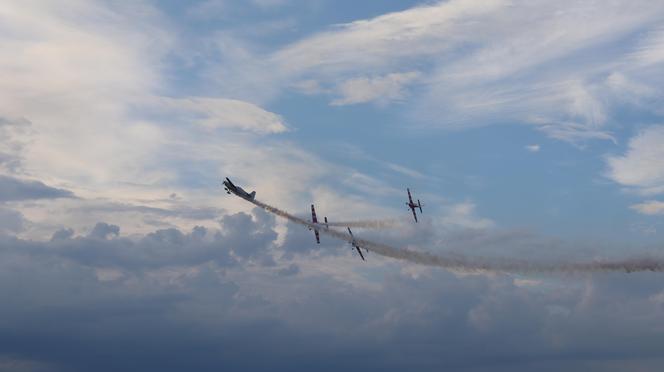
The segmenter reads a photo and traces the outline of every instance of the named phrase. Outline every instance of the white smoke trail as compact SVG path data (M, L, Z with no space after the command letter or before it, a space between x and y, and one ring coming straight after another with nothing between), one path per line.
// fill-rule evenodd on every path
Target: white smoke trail
M326 225L333 227L348 227L355 228L378 229L391 228L398 227L401 223L401 221L397 219L383 219L379 220L365 220L334 222L330 222Z
M473 258L450 254L445 256L422 252L396 248L385 244L373 242L365 239L355 238L357 244L370 251L384 256L419 264L469 272L483 272L487 271L513 273L555 273L624 271L628 273L647 271L664 272L664 260L652 258L635 258L619 260L600 260L581 263L573 263L557 262L553 263L524 261L515 259L491 259ZM350 235L331 229L326 229L274 207L253 199L253 204L269 212L287 219L295 223L312 228L318 229L320 233L334 237L347 242L351 241Z

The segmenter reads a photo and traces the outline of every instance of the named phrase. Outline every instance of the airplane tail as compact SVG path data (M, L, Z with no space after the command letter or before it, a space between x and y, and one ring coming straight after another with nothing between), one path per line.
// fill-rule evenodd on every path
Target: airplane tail
M254 191L252 191L249 195L252 201L253 200L255 199L256 192Z
M325 227L328 228L329 228L328 224L328 220L326 216L324 218L325 223Z
M419 199L418 200L418 206L420 210L421 214L422 212L422 206Z

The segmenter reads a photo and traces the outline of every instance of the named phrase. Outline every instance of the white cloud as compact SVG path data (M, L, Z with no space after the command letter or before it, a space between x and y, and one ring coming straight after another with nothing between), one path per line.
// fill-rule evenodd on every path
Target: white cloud
M440 219L441 224L447 228L482 229L493 227L496 224L491 219L480 217L476 215L476 205L471 202L464 202L462 203L454 204L447 208L444 217Z
M450 47L462 40L468 40L468 35L456 32L456 28L462 27L468 19L490 15L498 9L509 5L508 1L492 0L481 3L457 0L433 5L422 6L399 12L390 13L367 20L362 20L338 26L331 31L323 32L300 41L276 53L272 59L286 71L298 74L310 70L333 72L362 70L369 68L378 68L394 64L399 58L415 59L425 55L432 55Z
M324 93L329 93L330 90L322 87L320 83L316 80L310 79L299 81L291 85L291 87L301 93L308 95L312 95Z
M575 144L593 139L608 140L616 143L616 140L613 135L600 129L595 129L591 128L586 124L576 122L564 121L550 121L546 119L537 119L532 122L539 124L538 129L547 134L549 137Z
M622 185L632 188L640 193L650 195L664 193L664 126L660 125L658 126L652 126L644 130L630 140L627 151L625 155L608 157L607 162L609 167L607 176L614 181Z
M643 65L649 65L658 64L664 62L664 26L654 30L647 35L641 42L633 55L634 59L639 63Z
M191 121L210 129L221 128L236 128L262 134L279 133L284 132L288 129L284 123L283 118L276 114L265 110L253 104L238 100L219 98L190 97L188 98L160 98L156 100L159 107L174 111L182 121Z
M535 152L539 152L540 150L540 145L538 144L534 144L530 145L526 145L525 148L526 150L534 153Z
M257 151L256 134L280 133L288 129L281 117L254 104L272 98L282 88L297 85L309 94L339 95L332 103L345 104L407 100L407 85L417 82L416 110L425 110L442 125L499 112L502 117L532 123L553 137L572 141L579 138L612 138L604 126L610 116L599 92L609 83L621 90L634 90L642 82L616 78L594 82L575 76L560 81L556 68L546 80L515 79L534 68L647 22L660 8L645 4L623 18L620 5L604 7L588 34L547 38L548 49L532 60L525 60L529 53L538 52L515 24L511 10L521 15L537 10L527 23L538 36L572 23L564 14L553 20L547 18L556 8L552 5L530 8L528 4L494 0L480 5L469 1L452 0L342 25L258 58L256 50L231 37L221 35L215 44L223 62L215 67L203 62L201 69L221 87L217 98L197 97L161 98L169 83L163 67L172 50L180 47L177 36L156 10L142 3L123 7L114 3L73 1L66 6L12 1L0 11L7 32L0 35L0 116L30 120L33 133L19 134L18 143L30 143L11 156L20 156L22 172L46 180L50 186L68 188L84 198L98 198L136 205L144 199L149 204L174 192L198 206L210 202L220 174L239 177L241 184L259 189L260 194L281 205L300 208L302 193L311 192L312 185L331 175L352 175L338 182L358 193L379 190L384 196L392 192L382 181L353 170L334 166L290 143L261 139L261 151ZM488 226L490 222L472 217L472 205L456 210L465 225ZM46 223L52 216L45 210L27 209L26 218ZM387 163L388 168L414 177L422 175ZM574 10L574 22L586 16L586 6ZM164 120L150 120L156 108L163 108ZM514 48L515 54L493 49L497 45ZM487 56L498 56L500 66L492 66ZM484 120L473 120L462 125L485 125ZM229 210L247 208L231 201ZM614 20L614 28L607 31L602 25ZM563 112L562 118L551 114L552 110ZM471 62L477 62L474 74Z
M603 48L607 43L616 42L635 32L652 28L664 14L664 3L645 1L619 1L608 3L568 1L492 1L479 3L465 0L453 0L418 7L341 25L298 41L272 54L269 59L279 78L271 78L272 83L306 79L308 88L334 85L341 80L340 97L332 100L332 104L353 104L373 101L381 93L404 99L400 86L372 76L385 76L417 68L421 75L418 81L422 86L409 111L415 119L437 126L452 128L514 122L534 125L553 138L576 143L594 139L615 140L611 133L613 100L634 101L631 96L652 93L651 81L635 72L634 45L624 44L619 48ZM651 36L640 49L657 50L659 37ZM308 89L307 93L329 94L327 89ZM649 107L660 107L653 102Z
M642 203L632 205L630 208L642 214L649 215L664 215L664 202L659 201L655 200L649 200Z
M358 78L350 79L340 84L337 89L341 97L336 99L331 102L332 105L349 105L374 101L380 104L385 104L390 101L396 101L401 100L406 97L405 85L410 84L419 77L419 73L415 72L407 72L405 73L394 73L383 76L370 78Z
M116 178L121 170L128 176L133 176L131 164L147 156L158 136L152 136L149 141L139 132L147 127L128 120L127 111L136 100L159 87L160 60L172 41L172 36L162 30L160 17L148 7L138 2L112 9L101 3L85 1L70 1L66 6L47 2L7 1L0 10L0 19L6 32L0 33L0 116L24 118L31 123L30 137L25 139L31 145L22 152L22 168L25 173L39 175L39 179L51 179L83 185Z
M383 164L389 169L396 172L411 178L418 179L422 179L426 178L426 176L420 172L410 168L400 165L392 163L387 162Z
M656 94L656 89L653 88L643 83L630 80L625 74L618 72L612 72L607 79L607 86L618 94L623 94L630 98L632 97L637 98L652 96Z
M320 175L320 167L311 156L283 143L264 144L263 151L256 151L255 134L279 133L287 129L282 118L251 103L233 99L197 97L189 98L163 98L161 93L169 83L164 68L168 55L181 46L170 26L155 8L139 1L128 4L73 0L65 5L48 2L7 1L0 8L0 23L4 24L0 38L0 136L0 169L43 181L51 186L71 190L82 199L55 201L43 201L17 206L29 222L24 236L45 237L64 223L77 229L89 224L91 216L119 218L136 231L144 231L156 223L189 227L196 219L178 216L154 216L139 211L95 212L85 208L90 200L169 209L183 205L217 207L220 175L238 176L261 188L261 195L283 195L282 189L307 189L297 183L305 179L283 174L305 174L315 178ZM178 206L164 205L163 199L175 192L183 198ZM249 207L229 203L230 211ZM67 212L53 214L51 208ZM224 129L223 134L209 129Z

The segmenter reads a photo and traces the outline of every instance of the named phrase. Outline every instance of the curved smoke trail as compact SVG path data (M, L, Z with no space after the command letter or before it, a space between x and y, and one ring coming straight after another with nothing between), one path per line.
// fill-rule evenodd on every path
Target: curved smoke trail
M647 271L664 272L664 260L652 258L638 258L618 260L601 260L577 263L553 262L555 263L535 262L513 259L492 259L472 258L459 255L437 255L430 253L397 248L385 244L373 242L365 239L354 239L361 247L380 255L419 264L469 272L480 272L485 271L515 273L556 273L624 271L628 273ZM321 233L347 242L351 242L351 237L345 233L331 229L326 229L289 213L256 200L249 200L255 205L269 212L304 226L317 229Z

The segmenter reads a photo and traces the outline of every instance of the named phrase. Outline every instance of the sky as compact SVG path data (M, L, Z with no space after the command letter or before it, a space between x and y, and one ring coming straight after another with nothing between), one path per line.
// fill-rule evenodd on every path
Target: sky
M311 204L331 221L379 221L382 229L353 228L355 236L402 249L495 262L584 262L662 257L664 222L664 3L655 1L555 1L489 0L485 1L209 0L189 1L5 0L0 8L0 296L0 371L363 370L425 370L660 371L664 365L664 289L661 272L550 273L470 271L430 267L369 252L364 263L348 243L325 234L317 246L312 232L224 192L220 182L227 176L266 203L307 219ZM424 206L416 225L406 205L408 187Z

